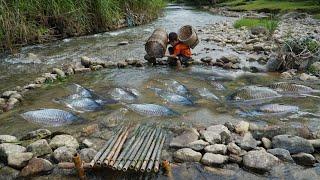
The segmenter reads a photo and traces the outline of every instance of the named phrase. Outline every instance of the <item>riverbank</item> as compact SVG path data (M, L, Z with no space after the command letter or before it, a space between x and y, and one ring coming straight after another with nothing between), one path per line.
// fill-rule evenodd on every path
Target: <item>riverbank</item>
M42 2L34 1L22 2L24 1L12 2L0 1L0 12L2 12L0 16L0 51L10 50L15 53L18 48L32 44L39 44L69 37L80 36L102 32L139 25L149 22L158 17L165 4L163 0L146 1L146 0L129 2L121 0L85 0L77 1L71 0L69 1L46 1Z

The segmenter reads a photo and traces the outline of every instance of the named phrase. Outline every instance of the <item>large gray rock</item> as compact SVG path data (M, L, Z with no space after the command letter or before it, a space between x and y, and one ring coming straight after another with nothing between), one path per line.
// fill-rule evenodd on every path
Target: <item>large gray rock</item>
M285 135L277 135L279 136L275 136L272 140L272 144L273 148L282 148L287 150L292 154L303 152L308 153L312 153L314 152L314 148L313 147L309 141L303 138L297 136Z
M18 141L16 137L15 136L7 135L0 135L0 143L3 143L16 142Z
M270 149L272 147L272 143L271 140L270 140L267 138L263 137L261 140L263 145L266 149Z
M22 146L17 145L8 143L2 143L4 144L0 144L0 159L5 162L7 162L7 158L9 154L14 153L21 153L26 151L26 148Z
M292 155L292 157L295 161L298 164L306 166L313 166L316 162L316 160L314 156L310 154L306 153L300 153Z
M197 140L195 141L190 143L186 146L196 151L200 151L204 149L208 144L209 146L209 143L205 141L201 140Z
M0 168L0 179L5 180L14 180L18 178L19 172L19 171L7 166Z
M250 169L255 170L260 172L261 171L263 172L270 171L272 168L273 167L278 164L279 160L278 158L271 154L263 150L258 150L260 151L254 150L256 151L249 151L243 158L243 162L244 166Z
M58 148L53 152L53 156L56 161L61 162L73 162L73 158L74 154L78 153L77 152L75 148L63 146Z
M51 131L50 131L46 129L40 129L33 131L29 132L24 136L20 139L22 140L26 140L38 138L43 138L51 135L52 134Z
M23 168L19 175L22 177L25 177L39 175L41 174L50 172L54 167L53 166L48 160L40 158L34 158L30 160L27 166Z
M220 135L220 143L226 144L230 142L231 140L231 133L227 127L223 125L219 124L220 125L214 125L207 128L205 129L208 131L210 131Z
M201 162L202 164L211 166L214 165L219 165L223 164L228 161L228 156L226 156L219 154L205 153L201 160Z
M79 147L79 143L78 142L73 136L69 135L58 135L54 137L49 144L52 149L56 149L56 148L64 146L69 147L76 149Z
M52 74L53 73L58 75L58 77L63 78L67 77L66 76L64 72L60 69L56 68L53 68Z
M178 150L173 154L174 158L177 162L199 162L202 156L202 154L193 150L189 148L183 148Z
M27 150L28 152L32 152L34 155L36 157L48 154L51 154L52 152L52 150L47 142L47 140L43 139L36 141L32 143L28 146L27 145Z
M203 130L201 132L200 130L201 138L203 139L211 144L219 143L221 142L221 138L220 134L217 133L213 131Z
M17 91L7 91L3 92L3 93L1 97L6 98L8 99L8 97L9 99L11 95L17 93Z
M25 167L28 163L28 162L33 156L33 154L29 152L25 152L27 153L12 153L8 155L8 165L14 168L20 169L21 168Z
M261 127L257 128L250 131L255 139L260 139L263 137L265 137L271 139L275 136L284 134L293 135L299 136L305 138L309 138L311 137L311 133L309 129L307 127L303 126L299 126L281 125L271 125L273 126L269 126Z
M236 142L239 147L243 149L249 151L247 150L255 149L259 143L253 138L250 132L246 132L242 139L237 142Z
M281 160L289 162L293 162L293 160L291 156L289 151L285 149L279 148L274 148L276 149L271 149L267 150L267 152L277 157Z
M227 150L227 146L223 144L213 144L215 145L211 145L207 146L204 148L205 152L216 154L224 154L222 155L226 154Z
M182 148L187 147L188 144L197 140L198 140L199 136L199 134L196 129L192 128L187 130L180 135L176 137L173 138L169 145L171 147L178 148Z
M91 162L91 161L94 157L96 155L97 151L91 148L83 148L85 149L81 149L80 154L81 159L85 162L89 162L87 163Z

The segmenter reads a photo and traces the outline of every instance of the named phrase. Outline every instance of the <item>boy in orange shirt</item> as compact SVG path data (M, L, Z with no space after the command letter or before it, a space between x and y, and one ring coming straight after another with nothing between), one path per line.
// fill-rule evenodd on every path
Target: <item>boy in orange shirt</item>
M169 42L172 47L169 47L168 52L169 50L169 55L167 53L166 56L169 57L168 60L168 61L170 65L176 65L178 70L179 69L182 67L182 64L186 65L190 65L188 64L191 60L191 51L189 46L179 41L177 33L173 32L172 32L170 33L169 34Z

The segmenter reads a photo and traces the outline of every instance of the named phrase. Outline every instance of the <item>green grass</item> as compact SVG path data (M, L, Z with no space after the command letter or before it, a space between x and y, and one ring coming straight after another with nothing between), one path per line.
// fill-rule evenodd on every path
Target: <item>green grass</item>
M315 14L314 17L315 19L319 19L320 21L320 12L319 14Z
M133 25L144 23L158 16L159 12L165 5L165 0L79 0L0 0L0 50L14 49L28 44L41 43L71 36L77 36L106 31L117 27L121 19L126 19L129 15L133 22L139 22Z
M302 11L312 13L320 12L320 5L319 1L313 0L300 1L284 0L254 0L250 1L246 0L236 0L234 1L230 1L222 3L219 5L228 6L229 6L230 10L243 11L249 11L254 10L254 11L275 12L279 12L298 11Z
M271 34L277 28L278 24L278 20L272 19L257 19L247 18L243 18L238 20L234 23L234 27L237 28L244 27L251 28L260 26L265 27Z

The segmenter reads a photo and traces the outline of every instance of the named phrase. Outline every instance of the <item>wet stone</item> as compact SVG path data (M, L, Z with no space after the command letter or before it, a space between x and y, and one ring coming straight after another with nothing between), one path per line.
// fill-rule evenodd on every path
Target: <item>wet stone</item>
M246 132L248 133L245 133L242 139L238 142L236 142L239 147L245 150L248 150L255 149L259 143L253 138L250 132Z
M243 162L244 166L250 169L255 170L259 172L263 172L270 171L272 168L273 167L278 164L279 160L278 158L271 154L266 152L266 151L261 150L259 151L249 151L243 158Z
M76 74L79 73L89 72L92 70L89 68L77 68L74 70Z
M91 70L96 71L104 68L103 67L102 65L91 65L90 68Z
M292 155L292 157L297 164L305 166L313 166L316 162L316 160L314 156L310 154L306 153L300 153Z
M186 146L196 151L200 151L204 149L208 144L209 146L209 143L205 141L201 140L197 140L195 141L190 143Z
M210 145L205 147L205 152L216 154L224 154L222 155L226 154L227 150L227 146L223 144L213 144L215 145Z
M42 156L47 154L51 154L52 152L52 150L47 142L47 140L43 139L36 141L32 143L28 146L27 145L27 150L28 152L32 152L33 153L35 157Z
M1 97L4 98L8 99L11 95L17 93L17 91L7 91L3 92L3 93Z
M241 164L242 162L242 157L234 154L230 154L229 157L229 161L233 163Z
M313 147L316 148L320 148L320 139L311 139L313 140L308 140Z
M118 62L117 65L118 68L124 68L128 66L128 63L126 62Z
M81 66L82 64L85 68L89 68L92 62L92 59L86 56L82 56L81 59Z
M15 93L11 95L9 100L12 98L16 99L20 101L22 100L22 95L18 93Z
M241 153L241 148L238 146L233 142L232 142L228 144L227 147L228 151L233 154L238 155L242 154Z
M261 140L263 145L266 149L270 149L272 147L272 143L271 140L270 140L267 138L263 137Z
M235 132L239 133L239 134L248 132L250 124L248 122L244 121L241 121L235 125Z
M52 149L55 149L59 147L65 146L70 147L76 149L79 147L79 143L78 142L75 138L70 135L58 135L54 137L49 144Z
M20 139L23 140L28 140L38 138L42 138L50 136L52 134L51 131L50 131L47 129L40 129L33 131L29 132Z
M227 56L223 56L219 59L225 63L229 63L230 62L236 64L234 63L239 63L240 61L240 60L237 56L233 55L229 55Z
M34 158L30 160L27 166L23 168L19 175L19 176L23 177L32 176L44 174L50 173L49 172L53 169L53 165L47 160L40 158Z
M0 106L1 108L4 104L5 106L6 100L4 98L0 98Z
M94 145L90 140L86 139L85 138L82 142L82 144L86 147L90 148L94 146Z
M289 162L293 162L293 160L291 156L289 151L285 149L280 148L276 148L274 149L270 149L266 151L271 154L272 154L280 159L280 160Z
M201 163L205 165L212 166L217 165L221 165L227 162L228 160L228 156L226 156L219 154L205 153L201 160Z
M231 122L227 122L223 125L226 127L227 127L230 132L231 132L235 131L235 127Z
M18 141L16 137L15 136L7 135L0 135L0 143L3 143L16 142Z
M174 153L173 155L175 160L178 162L199 162L202 156L202 154L193 150L189 148L182 148L184 149L180 149L175 152Z
M200 130L201 138L203 139L211 144L220 143L221 141L221 136L217 133L213 131L203 130L201 132Z
M192 128L185 131L180 135L176 137L173 138L169 145L171 147L178 148L182 148L187 146L187 144L188 144L197 140L198 140L199 136L199 134L196 129Z
M14 180L18 178L19 172L19 171L10 167L6 166L1 168L0 169L0 179L7 180Z
M61 78L65 78L66 76L64 72L60 69L56 68L53 68L53 69L52 73L57 74L57 76Z
M211 57L207 56L200 59L200 60L205 63L210 63L213 59Z
M13 153L9 154L8 159L8 165L14 168L20 169L21 168L25 167L28 163L28 162L33 156L33 154L29 152L24 152L26 153Z
M8 161L7 160L8 155L12 153L21 153L26 151L26 148L22 146L17 145L8 143L2 143L4 144L0 144L0 159L4 162Z
M313 147L309 141L303 138L297 136L285 135L277 135L279 136L275 136L272 140L272 144L273 148L282 148L287 150L292 154L294 154L302 152L308 153L312 153L314 152L314 148Z
M73 157L75 153L77 153L76 149L69 147L63 146L58 148L53 152L53 156L56 161L61 162L73 162Z
M91 161L94 157L96 155L97 151L91 148L85 148L80 150L80 154L81 160L88 163L91 162Z
M29 84L25 86L24 85L24 89L30 89L28 90L33 89L40 88L41 86L41 84L36 84L30 83L32 84Z

